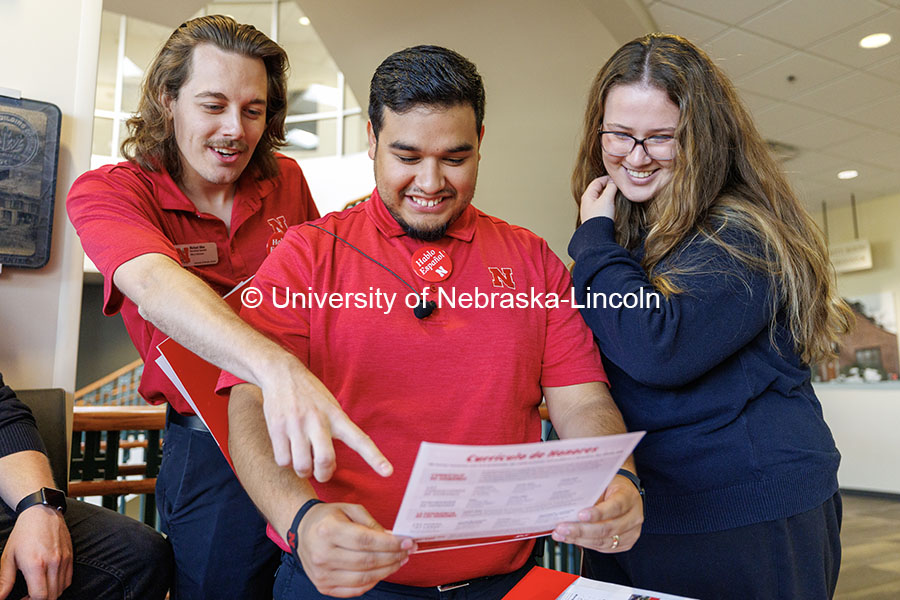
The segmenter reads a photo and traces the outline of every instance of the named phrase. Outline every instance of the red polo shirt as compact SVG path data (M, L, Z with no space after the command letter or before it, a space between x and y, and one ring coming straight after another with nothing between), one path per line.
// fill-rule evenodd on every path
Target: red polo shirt
M570 275L544 241L528 231L468 207L438 242L422 242L407 236L375 193L370 201L346 211L329 215L315 223L347 240L403 278L421 293L422 287L443 304L426 319L419 320L403 302L410 289L384 269L328 234L309 226L292 227L278 251L264 262L253 283L265 299L259 308L243 308L242 317L299 356L333 393L349 416L368 433L396 468L392 478L381 478L343 444L336 444L338 470L328 483L311 482L322 500L363 504L386 529L393 525L420 441L462 444L503 444L539 441L542 386L561 386L607 380L591 334L571 302L556 308L532 305L531 294L552 292L569 299ZM410 585L429 586L511 571L523 565L534 543L529 541L415 555L389 581ZM476 307L475 292L526 295L528 307ZM443 251L449 258L431 266L446 268L447 278L433 284L415 274ZM397 294L392 308L375 300L377 293ZM225 372L219 388L236 384L239 380ZM464 309L461 294L473 294L473 302ZM277 308L297 292L293 305ZM416 252L424 250L424 261L415 261ZM456 307L449 305L455 292Z
M67 199L67 211L86 253L104 276L104 313L111 316L120 310L130 336L145 364L139 392L149 403L158 404L168 400L178 412L190 414L191 409L154 362L158 355L157 344L168 337L139 315L137 306L122 294L113 284L113 273L124 262L147 253L163 254L178 262L213 288L221 296L241 281L254 274L266 256L270 237L288 227L319 216L301 169L294 160L278 154L279 178L260 181L246 175L239 180L235 195L230 233L219 217L199 212L166 172L148 172L129 162L104 166L84 174L73 184Z

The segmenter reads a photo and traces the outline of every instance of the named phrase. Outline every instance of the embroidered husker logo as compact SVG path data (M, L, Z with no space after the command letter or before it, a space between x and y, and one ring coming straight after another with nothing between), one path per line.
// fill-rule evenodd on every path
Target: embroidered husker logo
M516 286L513 276L512 268L508 267L487 267L492 277L492 283L493 287L507 287L514 290Z
M287 233L288 225L285 216L280 216L268 219L267 222L273 229L273 233L267 243L267 254L271 253L281 242L284 238L286 231Z
M283 234L287 232L288 226L285 216L282 215L280 216L268 219L267 222L272 228L274 233L279 233Z

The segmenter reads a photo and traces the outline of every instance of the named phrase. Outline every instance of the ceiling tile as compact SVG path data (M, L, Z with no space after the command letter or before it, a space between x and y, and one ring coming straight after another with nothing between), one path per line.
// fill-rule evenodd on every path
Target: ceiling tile
M777 137L779 133L793 127L807 125L813 122L822 120L823 114L803 107L783 103L778 103L755 115L755 120L758 128L765 138Z
M880 77L891 80L900 84L900 56L896 57L890 58L867 67L866 70ZM900 39L893 43L897 43L900 44Z
M777 100L742 89L738 88L738 92L740 97L744 103L754 116L777 103Z
M835 60L844 64L856 67L863 68L888 58L900 55L900 10L891 9L843 32L810 46L806 50L814 54ZM893 42L880 48L872 49L864 49L859 47L860 38L873 33L887 33L892 36Z
M806 179L815 180L823 178L827 181L838 182L837 173L846 169L860 169L863 165L852 160L842 159L819 152L803 152L793 159L784 164L785 171L793 175Z
M801 48L853 26L883 11L885 7L872 0L857 0L850 2L843 0L788 0L741 24L742 28L776 40L797 48Z
M668 4L727 23L738 23L768 7L776 4L782 0L756 0L752 2L724 2L720 0L663 0Z
M805 150L815 150L830 151L832 145L863 135L872 134L877 130L834 117L827 117L803 126L787 130L775 135L774 139Z
M893 96L876 103L861 108L848 111L845 116L851 120L866 124L881 130L886 130L896 133L900 133L900 96Z
M862 135L834 146L832 152L839 152L843 155L857 158L863 162L888 169L895 168L900 157L900 135L880 131L866 135Z
M860 176L860 185L864 188L881 194L879 195L896 194L900 189L900 173L895 169L877 170L864 176Z
M722 68L733 80L745 75L750 72L791 54L793 50L787 46L741 30L731 29L705 42L703 47L718 66Z
M797 52L767 67L760 69L745 77L739 79L737 83L740 88L783 100L789 99L807 90L824 84L829 81L849 74L851 70L832 61ZM794 77L794 81L787 81L790 76Z
M727 29L727 25L690 12L685 11L670 5L662 3L658 3L649 8L650 12L661 32L677 34L687 38L693 42L699 44L705 40Z
M900 84L892 82L864 72L856 72L846 77L824 85L806 93L799 94L793 98L792 102L823 111L836 115L842 115L853 109L875 103L886 97L900 95Z
M791 181L796 193L812 193L821 191L830 188L831 186L823 182L801 178L802 177L796 177Z

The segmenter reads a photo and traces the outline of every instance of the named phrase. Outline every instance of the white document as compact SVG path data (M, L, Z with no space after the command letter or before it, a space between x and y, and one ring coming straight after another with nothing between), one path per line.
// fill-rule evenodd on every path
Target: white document
M577 520L577 512L595 504L645 432L635 432L626 434L512 445L468 446L422 442L392 532L415 539L421 552L503 542L547 535L558 523Z
M584 578L578 578L555 600L693 600L689 598L612 584Z

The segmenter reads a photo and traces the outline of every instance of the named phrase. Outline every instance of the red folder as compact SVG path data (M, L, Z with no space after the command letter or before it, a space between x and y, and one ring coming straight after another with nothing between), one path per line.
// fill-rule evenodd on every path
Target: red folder
M553 600L557 598L574 582L578 579L578 575L557 571L538 566L534 566L502 600Z
M232 464L228 448L228 431L227 398L217 395L215 391L220 369L190 351L171 338L167 338L157 346L161 354L156 362L182 394L210 431L228 462ZM227 294L224 299L235 312L239 312L241 305L240 294L236 293L250 281L252 277L242 282Z

